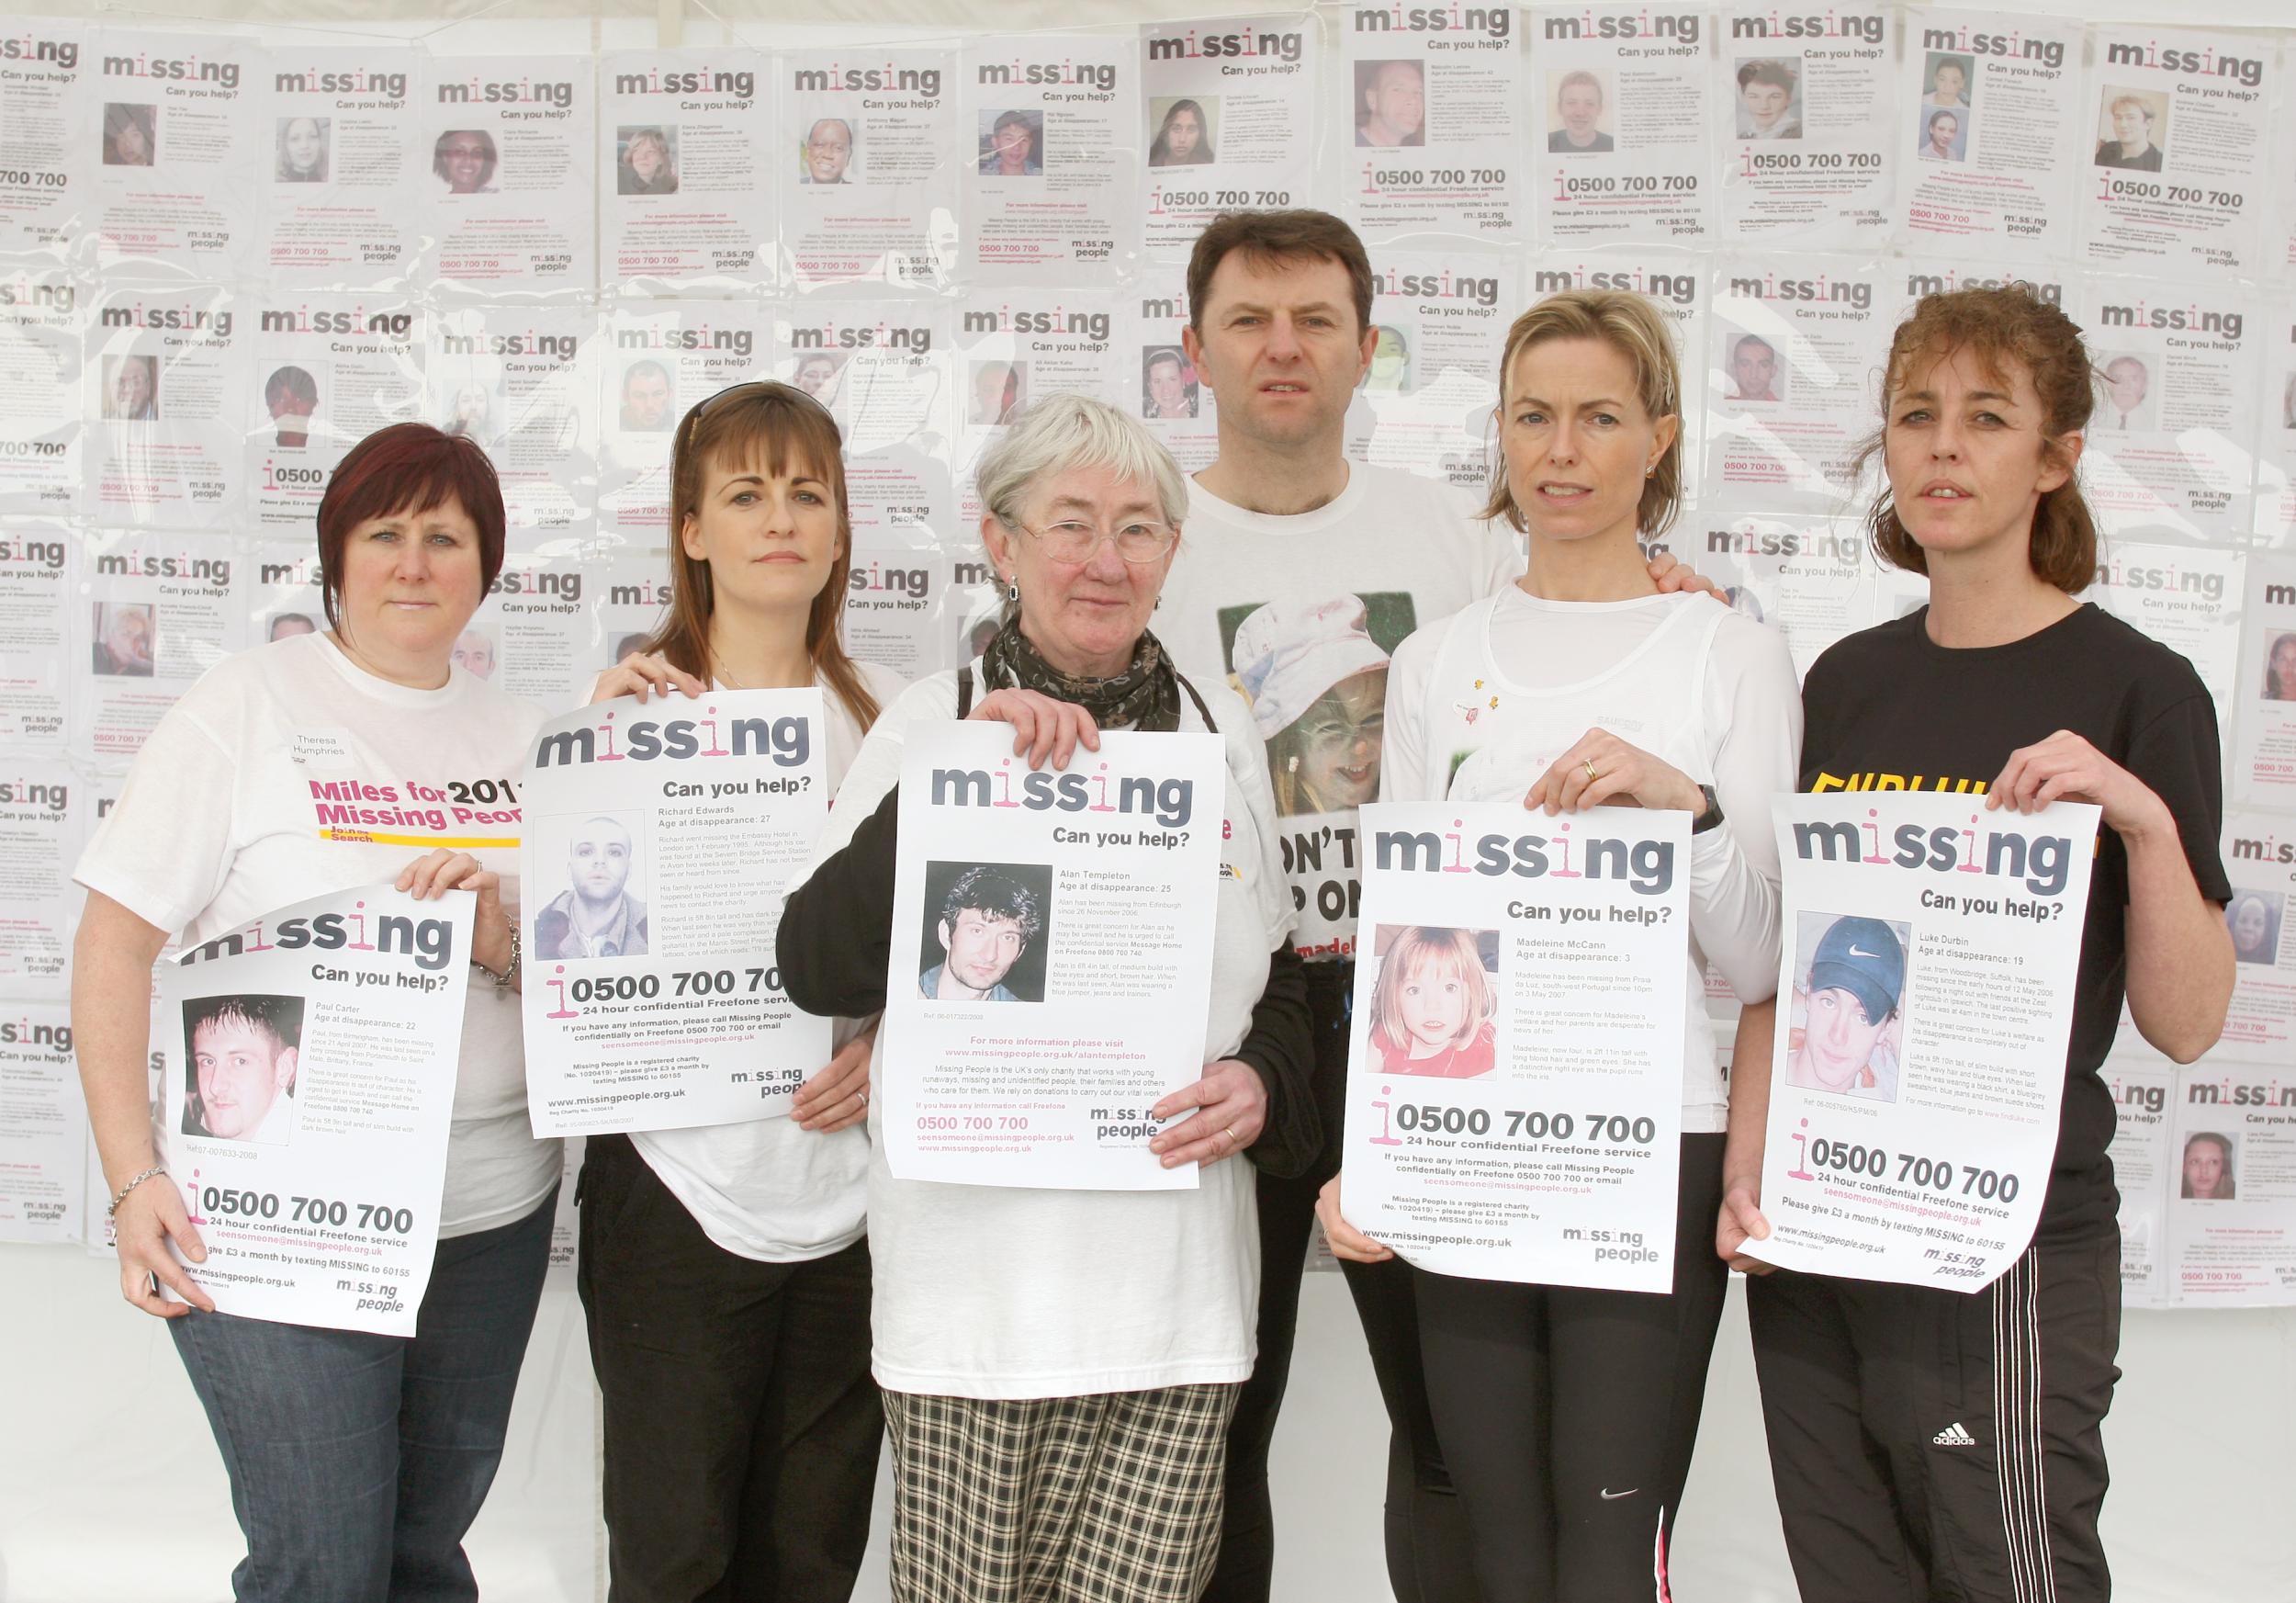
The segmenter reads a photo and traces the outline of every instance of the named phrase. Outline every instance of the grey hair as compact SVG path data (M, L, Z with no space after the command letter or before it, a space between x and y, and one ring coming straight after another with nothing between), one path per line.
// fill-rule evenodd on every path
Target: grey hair
M1078 393L1049 397L1020 412L1007 433L984 454L975 471L975 486L983 507L1008 526L1019 526L1023 500L1038 480L1076 469L1104 468L1121 480L1153 485L1163 520L1177 528L1185 520L1188 505L1187 480L1168 451L1140 421L1110 403Z

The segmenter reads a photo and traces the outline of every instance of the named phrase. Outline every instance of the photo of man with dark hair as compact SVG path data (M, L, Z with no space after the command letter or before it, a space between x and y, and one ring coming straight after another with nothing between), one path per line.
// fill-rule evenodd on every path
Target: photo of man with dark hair
M1045 931L1045 895L1041 888L1024 884L1019 875L1001 866L981 865L965 869L941 896L920 952L919 995L926 999L955 1002L1041 1001L1041 962L1035 965L1036 983L1023 984L1014 971Z
M181 1129L186 1135L270 1146L286 1146L292 1138L304 1002L301 998L270 995L243 995L198 999L183 1003L186 1074Z

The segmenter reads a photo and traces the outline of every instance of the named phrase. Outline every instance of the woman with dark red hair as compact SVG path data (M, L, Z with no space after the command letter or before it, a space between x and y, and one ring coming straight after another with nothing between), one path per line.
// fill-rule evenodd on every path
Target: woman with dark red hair
M82 1076L116 1225L122 1296L166 1321L218 1440L249 1552L232 1578L240 1600L477 1597L462 1541L494 1475L546 1263L560 1144L532 1137L525 1102L516 927L498 876L515 866L518 825L477 828L419 801L515 778L543 715L454 664L454 648L503 564L504 511L495 472L476 444L411 422L373 434L343 457L317 512L327 631L278 638L213 668L159 721L75 873L89 893L75 946L73 1005ZM156 1155L146 1090L150 968L171 937L196 944L287 903L385 880L421 897L475 894L474 976L465 1015L435 1263L412 1338L301 1326L219 1314L198 1285L202 1242ZM393 810L388 837L331 830L317 795L322 781Z

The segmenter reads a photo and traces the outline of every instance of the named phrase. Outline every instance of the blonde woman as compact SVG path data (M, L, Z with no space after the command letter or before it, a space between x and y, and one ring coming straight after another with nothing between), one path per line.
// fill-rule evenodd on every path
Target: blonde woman
M1663 532L1676 513L1682 474L1679 374L1663 317L1639 295L1575 291L1545 299L1514 322L1501 363L1500 465L1484 514L1525 534L1529 565L1518 583L1421 630L1399 646L1391 666L1381 793L1383 800L1512 801L1552 814L1614 803L1691 814L1690 943L1681 978L1687 999L1673 1288L1664 1295L1490 1281L1412 1270L1430 1404L1446 1460L1469 1511L1476 1566L1486 1597L1570 1600L1666 1595L1666 1571L1728 1276L1708 1244L1721 1193L1727 1099L1704 994L1708 962L1751 1004L1773 994L1779 965L1777 865L1767 810L1771 794L1791 788L1800 730L1795 676L1782 637L1741 614L1690 594L1660 593L1638 540ZM1390 1255L1345 1222L1335 1180L1319 1208L1335 1254L1366 1262Z

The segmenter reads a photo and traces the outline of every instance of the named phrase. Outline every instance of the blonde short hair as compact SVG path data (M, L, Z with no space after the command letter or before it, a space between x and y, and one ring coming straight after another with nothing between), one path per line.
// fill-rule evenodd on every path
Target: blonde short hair
M1646 297L1624 290L1568 290L1547 297L1519 316L1508 332L1499 369L1502 410L1506 404L1505 389L1514 363L1526 349L1557 339L1597 340L1621 354L1632 367L1638 401L1651 419L1679 415L1682 410L1680 373L1672 339L1662 313ZM1679 430L1646 482L1638 510L1638 528L1644 536L1655 536L1670 527L1679 511L1683 487L1682 438ZM1514 530L1525 531L1527 525L1508 482L1503 456L1494 447L1489 495L1480 515L1487 519L1503 518Z

